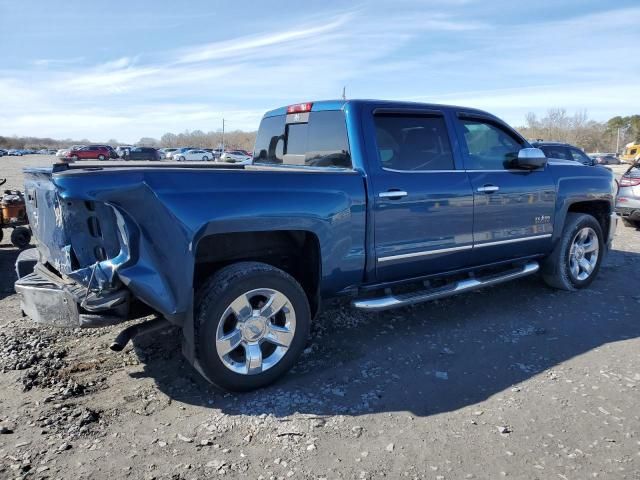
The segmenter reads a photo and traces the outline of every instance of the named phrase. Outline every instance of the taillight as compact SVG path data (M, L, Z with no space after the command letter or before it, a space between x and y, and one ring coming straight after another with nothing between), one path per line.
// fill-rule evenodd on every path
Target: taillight
M303 113L310 112L314 103L308 103L303 103L291 105L287 107L287 112L288 114L297 113Z
M623 176L620 180L619 185L621 187L625 187L636 186L640 185L640 178L624 177Z

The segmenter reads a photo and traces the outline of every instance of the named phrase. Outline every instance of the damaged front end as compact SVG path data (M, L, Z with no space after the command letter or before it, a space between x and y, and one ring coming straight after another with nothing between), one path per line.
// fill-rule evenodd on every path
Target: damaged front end
M26 172L25 194L29 219L38 247L38 258L32 272L20 277L15 284L15 289L20 294L22 311L36 322L62 327L76 328L99 327L120 323L131 318L130 293L118 276L117 271L130 260L125 220L116 208L107 203L63 198L51 180L51 173L46 170L33 169ZM26 270L18 268L19 275Z

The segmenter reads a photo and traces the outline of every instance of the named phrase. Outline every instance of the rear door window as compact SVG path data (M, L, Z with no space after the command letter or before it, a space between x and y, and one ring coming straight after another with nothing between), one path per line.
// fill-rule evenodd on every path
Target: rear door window
M379 160L384 169L407 171L444 170L454 170L454 161L446 125L443 116L432 115L396 114L374 115Z
M254 152L254 163L301 165L317 167L327 167L350 168L351 163L345 119L342 111L319 111L292 117L288 121L285 115L264 118L261 122L256 141Z

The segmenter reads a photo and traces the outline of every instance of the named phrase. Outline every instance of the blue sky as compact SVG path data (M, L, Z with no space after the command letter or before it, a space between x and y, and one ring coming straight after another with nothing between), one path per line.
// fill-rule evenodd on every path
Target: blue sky
M422 1L404 0L363 2L315 1L155 1L0 0L0 135L30 135L80 139L134 141L144 136L158 137L167 131L218 130L224 116L229 129L255 129L264 110L301 101L339 97L345 85L348 98L382 98L458 104L486 109L516 126L523 124L526 111L544 114L551 107L564 107L570 113L584 109L592 119L605 120L614 115L640 113L640 4L636 1L547 1L527 2L475 0Z

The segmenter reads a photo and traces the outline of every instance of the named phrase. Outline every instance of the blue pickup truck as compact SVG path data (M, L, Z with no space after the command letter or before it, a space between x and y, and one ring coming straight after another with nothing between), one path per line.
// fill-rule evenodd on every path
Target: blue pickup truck
M428 301L540 272L547 285L566 290L585 288L594 280L617 224L614 209L615 181L609 170L564 160L549 160L502 120L480 110L450 106L370 100L348 100L297 104L267 112L260 123L252 164L239 166L189 162L61 164L48 169L25 169L27 208L38 247L19 256L17 288L24 313L37 322L66 327L103 327L155 313L156 319L123 329L112 346L120 350L132 336L171 324L181 326L184 355L205 378L224 389L239 391L266 386L291 368L307 343L311 324L325 298L349 296L354 308L373 312Z

